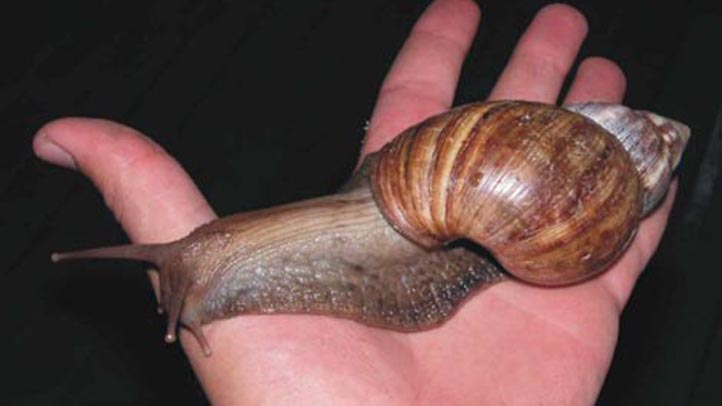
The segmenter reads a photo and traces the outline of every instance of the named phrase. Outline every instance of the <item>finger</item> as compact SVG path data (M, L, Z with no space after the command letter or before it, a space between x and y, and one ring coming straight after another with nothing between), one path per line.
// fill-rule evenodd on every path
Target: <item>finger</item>
M429 6L416 23L393 65L382 86L368 129L362 155L377 150L401 131L429 116L448 109L451 105L462 65L477 29L480 13L475 3L469 0L437 0Z
M507 65L489 96L491 100L514 99L547 102L551 103L556 101L565 78L576 57L578 51L587 32L587 24L583 15L571 6L556 4L541 8L519 41Z
M215 215L192 181L178 163L153 141L132 129L116 123L98 119L68 118L54 121L40 128L33 141L33 148L37 156L49 162L78 170L90 178L100 191L109 207L134 242L162 242L176 239L185 235L197 226L212 219Z
M613 62L604 58L596 57L591 57L586 59L581 63L565 100L564 104L569 104L590 101L597 101L617 103L622 101L626 87L626 79L622 70Z

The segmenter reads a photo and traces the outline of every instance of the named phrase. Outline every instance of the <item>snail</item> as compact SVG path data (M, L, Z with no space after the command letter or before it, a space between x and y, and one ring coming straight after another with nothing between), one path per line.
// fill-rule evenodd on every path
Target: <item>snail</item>
M511 278L541 285L564 285L582 281L605 270L626 250L640 222L663 198L690 134L689 127L653 113L605 103L583 103L564 107L524 101L498 101L467 104L427 119L403 132L379 151L368 156L356 174L336 194L285 205L221 218L201 226L182 239L164 244L128 245L52 254L53 261L80 258L125 258L155 263L160 276L159 308L169 314L165 341L174 342L179 322L193 333L207 356L212 351L200 327L213 321L246 313L315 313L347 318L372 326L403 331L418 331L440 325L471 291Z

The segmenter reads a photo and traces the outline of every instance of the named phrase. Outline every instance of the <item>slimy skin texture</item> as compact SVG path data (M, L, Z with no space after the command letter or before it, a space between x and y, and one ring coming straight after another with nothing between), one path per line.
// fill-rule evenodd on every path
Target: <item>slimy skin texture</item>
M156 264L160 278L159 309L168 313L166 341L174 342L178 321L193 332L207 355L212 353L201 329L201 325L240 314L287 313L325 314L352 319L368 325L404 331L415 331L431 328L446 320L458 304L473 290L502 280L505 276L493 262L469 249L460 247L429 251L413 243L394 230L379 212L366 180L367 169L363 168L349 183L354 189L333 195L263 210L228 216L199 227L183 239L167 244L117 246L53 255L54 261L72 258L136 258Z
M178 322L193 332L207 355L212 353L200 327L215 320L251 313L312 313L352 319L371 326L404 331L428 329L444 322L469 293L512 276L535 284L562 285L584 280L608 268L625 250L642 219L656 206L664 194L689 136L689 129L675 121L613 105L590 103L566 109L538 103L508 101L469 104L428 119L401 134L380 151L367 157L362 167L337 194L286 205L221 218L200 227L182 239L166 244L117 246L53 255L53 261L77 258L125 258L151 262L157 265L160 279L159 307L168 314L167 341L174 341ZM494 260L476 246L456 242L471 241L492 253ZM638 128L637 133L614 128ZM601 116L602 127L591 120Z

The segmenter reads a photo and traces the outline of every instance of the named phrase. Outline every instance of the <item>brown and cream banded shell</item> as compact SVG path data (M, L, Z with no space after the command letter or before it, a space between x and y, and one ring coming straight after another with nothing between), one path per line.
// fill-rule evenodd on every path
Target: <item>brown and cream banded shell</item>
M538 103L503 101L467 105L430 119L404 132L384 148L373 173L373 191L384 215L397 230L420 245L434 247L461 238L468 238L488 249L505 268L521 279L540 284L559 284L575 282L603 270L623 252L633 236L640 218L654 206L666 190L688 133L675 121L655 122L648 113L639 113L622 106L591 103L562 108ZM616 129L619 140L609 134Z

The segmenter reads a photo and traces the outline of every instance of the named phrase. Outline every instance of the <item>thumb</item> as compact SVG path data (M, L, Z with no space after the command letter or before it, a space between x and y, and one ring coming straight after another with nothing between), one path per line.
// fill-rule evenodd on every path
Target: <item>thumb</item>
M38 157L53 164L80 171L92 181L103 196L108 207L133 241L146 243L170 241L184 236L199 225L214 219L215 214L185 171L165 150L149 138L126 126L108 120L81 118L65 118L48 123L39 130L33 139L33 150Z

